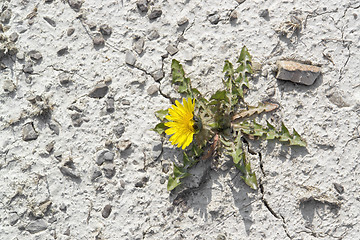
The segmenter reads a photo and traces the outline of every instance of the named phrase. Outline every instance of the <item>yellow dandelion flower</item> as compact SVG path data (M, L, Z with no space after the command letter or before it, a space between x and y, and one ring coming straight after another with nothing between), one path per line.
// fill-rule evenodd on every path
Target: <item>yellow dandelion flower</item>
M194 125L193 114L195 105L195 101L190 98L186 100L184 97L183 101L183 105L176 100L176 106L174 105L170 108L168 110L169 115L165 117L170 121L165 123L165 127L170 127L164 132L168 135L172 135L169 140L173 145L177 145L177 147L181 147L184 149L189 146L193 139L193 136L195 132Z

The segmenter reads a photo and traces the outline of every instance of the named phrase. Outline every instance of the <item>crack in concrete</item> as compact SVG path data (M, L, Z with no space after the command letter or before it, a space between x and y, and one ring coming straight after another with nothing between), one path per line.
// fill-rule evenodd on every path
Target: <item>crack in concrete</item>
M277 214L272 208L265 197L265 194L264 185L261 179L259 179L259 187L261 195L261 197L260 199L266 208L275 218L283 220L282 221L282 225L285 232L285 233L289 239L293 239L292 238L289 233L285 219L281 214ZM258 152L259 156L259 159L260 163L259 163L262 174L263 172L264 177L266 176L264 168L262 161L262 156L260 152Z

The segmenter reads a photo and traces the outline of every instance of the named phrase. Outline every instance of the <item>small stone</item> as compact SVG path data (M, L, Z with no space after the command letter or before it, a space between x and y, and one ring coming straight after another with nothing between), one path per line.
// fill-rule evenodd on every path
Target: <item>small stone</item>
M115 169L115 165L111 163L108 163L104 165L102 169L104 173L105 177L110 178L111 178L115 175L116 171Z
M9 220L10 225L12 226L16 224L20 218L19 218L18 214L14 213L11 213L8 220Z
M112 29L109 25L105 24L102 24L100 27L100 32L105 36L110 36L112 33Z
M63 85L68 85L71 81L70 76L69 74L65 72L61 72L58 76L60 84Z
M337 183L333 183L335 190L340 194L344 193L344 187L341 185Z
M185 17L181 18L181 19L177 21L177 25L180 26L187 24L189 22L188 18Z
M63 235L70 236L70 227L66 228L68 229L63 233Z
M58 152L54 152L54 156L57 160L61 161L62 157L62 154L64 154L60 151L56 151Z
M264 18L268 18L269 16L269 10L267 9L263 9L265 10L261 10L259 14L260 17Z
M105 43L105 41L102 35L100 34L96 34L93 39L93 44L96 46L103 46Z
M120 151L124 151L128 149L129 149L132 144L129 140L122 140L124 141L120 141L118 145L118 147Z
M0 70L3 70L7 68L7 66L2 62L0 62Z
M54 1L52 0L45 0L45 3L52 3Z
M107 218L108 218L112 210L112 206L111 205L107 205L103 208L102 213L102 217Z
M143 183L147 183L149 180L149 178L147 177L143 177L142 180Z
M220 22L220 16L216 13L214 14L209 15L208 20L209 20L211 24L215 25L218 24L219 20Z
M114 159L115 154L112 152L105 152L104 157L105 161L110 161L111 163Z
M103 164L105 161L105 156L104 158L105 153L110 152L107 150L102 150L104 151L100 151L97 155L96 162L98 166L99 164L99 166Z
M16 88L15 84L9 79L5 79L3 83L3 88L5 92L9 93L13 92Z
M166 181L166 177L165 179L164 177L160 179L160 184L164 184Z
M102 173L99 168L100 167L94 167L92 171L91 180L92 182L96 180L96 179L102 175Z
M125 131L125 126L122 124L118 125L118 126L113 128L113 131L116 137L119 138L122 136Z
M232 21L236 21L238 19L237 10L236 12L235 10L231 12L229 20Z
M276 78L278 79L291 81L295 83L298 83L306 85L312 85L320 74L321 72L321 68L316 66L304 64L293 61L279 61L277 62L278 72Z
M38 138L38 134L35 130L33 124L33 122L29 122L24 125L22 131L22 137L24 141L28 141L35 140Z
M133 46L133 50L140 55L143 51L144 44L144 40L143 38L139 38L134 42Z
M68 0L69 5L74 11L78 12L80 9L83 3L83 0Z
M160 81L164 76L164 72L160 69L155 71L151 74L151 75L154 79L156 82Z
M43 220L41 219L37 220L36 220L32 222L25 227L25 230L31 233L32 234L33 234L46 230L48 226L47 227L47 223Z
M153 29L153 31L152 29L148 35L148 39L151 41L156 39L160 37L160 36L157 30Z
M246 1L244 0L237 0L235 1L239 4L241 4Z
M70 36L75 32L75 28L72 27L68 29L67 32L67 36Z
M158 93L159 87L157 84L155 84L151 86L147 89L147 93L150 95L152 95L156 93L157 91Z
M1 22L6 24L7 23L10 21L11 17L12 14L10 9L7 9L1 13L0 18Z
M114 100L112 97L108 97L108 99L106 101L106 111L109 113L113 113L115 111Z
M53 151L55 143L55 141L51 141L51 142L47 144L45 148L48 153L51 153Z
M153 20L160 17L162 14L162 10L159 8L153 8L150 13L149 15L149 19L152 20Z
M56 24L54 20L48 17L43 17L44 20L49 23L52 27L56 27Z
M142 12L147 12L148 10L148 1L146 0L137 0L136 5L137 3L137 8Z
M52 224L53 223L57 221L57 218L54 216L53 216L48 219L48 223Z
M178 51L178 49L174 46L170 44L170 46L169 44L166 48L166 51L172 56L176 54Z
M23 72L26 73L30 74L34 72L33 67L33 63L29 61L27 61L23 66Z
M76 174L74 170L68 167L62 166L60 167L59 168L60 172L65 176L67 176L74 179L80 179L80 176L77 174Z
M54 134L59 135L59 130L60 132L59 128L59 124L58 124L55 122L51 122L49 123L49 127L53 132Z
M80 127L82 124L84 120L83 119L81 114L79 113L74 113L69 117L71 117L73 125L76 127Z
M11 34L10 33L9 40L12 42L16 42L18 39L18 35L19 37L18 33L14 32Z
M123 99L122 102L123 105L128 106L130 105L130 101L129 101L125 99Z
M226 236L223 234L219 234L216 238L216 240L226 240Z
M162 170L166 175L168 173L170 169L170 165L165 163L164 165L163 163Z
M134 55L131 51L127 51L125 58L126 65L127 64L131 66L134 66L136 61L136 59Z
M136 183L135 186L136 187L140 188L144 187L144 183L141 181L140 181Z
M87 24L90 30L94 31L94 29L95 31L97 26L95 22L87 22Z
M45 213L49 211L52 204L52 201L48 200L46 201L41 203L38 208L40 213L40 214L38 215L43 217Z
M96 85L93 90L89 93L89 97L94 98L102 98L108 93L109 89L107 85L103 83L100 83Z
M29 52L28 51L28 55L32 60L37 61L38 61L42 59L42 55L39 51L33 50Z
M16 58L21 61L23 61L25 58L25 53L23 52L19 52L16 54Z
M57 55L60 56L62 56L69 53L68 51L68 47L66 47L68 46L64 47L57 51Z

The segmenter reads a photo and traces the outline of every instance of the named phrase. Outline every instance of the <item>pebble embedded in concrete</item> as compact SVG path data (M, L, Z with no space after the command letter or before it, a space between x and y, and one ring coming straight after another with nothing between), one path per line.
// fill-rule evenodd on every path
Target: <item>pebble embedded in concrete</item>
M102 98L108 93L109 89L109 88L106 84L102 83L100 83L96 85L93 90L89 93L89 97L94 98Z
M22 135L23 140L26 141L36 140L38 138L38 134L35 130L34 127L33 122L28 122L30 123L27 123L23 126Z
M305 64L293 61L286 61L282 60L277 62L278 72L276 76L277 79L292 81L292 82L307 85L312 85L320 74L321 72L321 68L316 66L312 65Z

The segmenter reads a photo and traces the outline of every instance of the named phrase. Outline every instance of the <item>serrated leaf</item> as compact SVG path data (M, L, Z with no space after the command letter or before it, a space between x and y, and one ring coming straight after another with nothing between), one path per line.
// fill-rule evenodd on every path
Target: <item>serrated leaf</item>
M181 185L180 179L179 178L175 178L171 176L169 176L167 187L168 192L169 191L172 191L174 189L178 186Z
M168 110L159 110L155 112L155 116L161 121L162 121L164 120L166 115L168 115Z
M251 116L255 114L259 114L263 112L269 112L274 110L278 108L279 106L280 105L268 102L263 102L265 103L260 103L256 106L249 106L248 109L242 111L234 115L232 118L233 121L239 119L239 118L243 118Z
M245 47L247 46L243 46L243 47L240 54L239 58L237 62L250 61L251 61L252 58L251 57L250 53L249 53L247 48Z
M271 140L277 138L279 138L279 134L277 133L276 128L267 121L267 126L268 132L267 130L266 138L267 140Z
M155 127L156 128L150 129L158 133L159 134L165 133L163 132L168 128L163 124L165 123L160 122L162 123L158 123Z
M291 135L288 130L284 124L285 123L282 123L280 136L279 141L288 141L292 138Z
M294 145L298 146L305 147L307 146L306 142L303 140L302 140L301 136L297 133L295 129L293 129L293 135L291 140L290 141L290 145Z
M223 72L227 74L225 75L232 76L234 73L234 71L232 63L227 60L225 60L225 63L223 68Z

